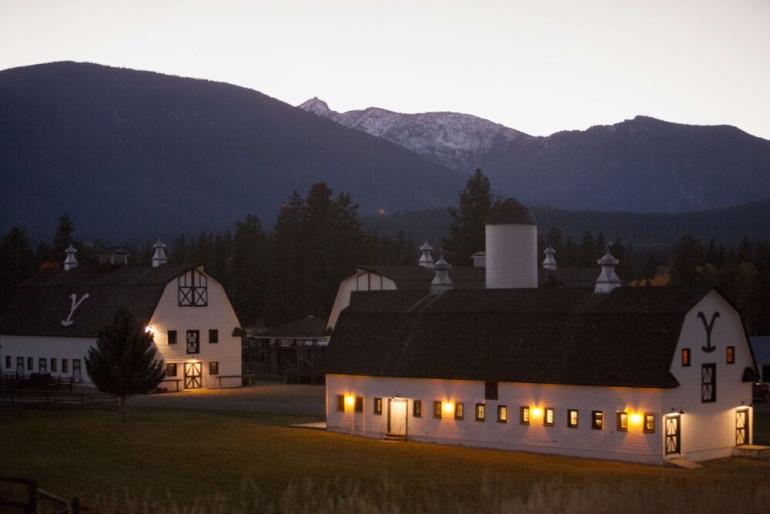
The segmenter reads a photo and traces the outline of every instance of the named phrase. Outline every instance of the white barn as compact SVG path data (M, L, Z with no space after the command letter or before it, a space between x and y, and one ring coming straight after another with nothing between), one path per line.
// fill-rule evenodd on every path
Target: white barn
M203 266L177 265L166 264L164 245L157 244L152 266L112 265L86 269L77 265L74 248L70 248L64 270L44 270L16 289L9 308L0 321L0 365L3 373L24 376L34 373L49 374L53 377L71 377L76 384L92 385L84 364L88 349L95 345L98 332L111 323L114 315L120 308L126 308L153 334L156 348L166 367L166 381L161 387L185 389L241 385L241 330L240 323L222 284L206 272Z
M752 382L756 376L756 365L739 312L717 290L689 291L667 288L623 288L614 270L617 261L608 254L599 261L603 269L594 288L531 288L533 279L517 267L516 256L524 256L527 271L533 274L531 251L519 250L508 259L499 251L487 252L487 289L462 290L434 287L432 292L402 290L352 293L350 306L341 313L330 343L326 379L326 409L328 430L379 438L392 438L661 464L669 459L704 460L732 455L735 448L752 442ZM509 201L489 218L495 224L528 225L522 230L492 230L492 236L514 239L495 242L498 250L532 243L534 220L522 205Z

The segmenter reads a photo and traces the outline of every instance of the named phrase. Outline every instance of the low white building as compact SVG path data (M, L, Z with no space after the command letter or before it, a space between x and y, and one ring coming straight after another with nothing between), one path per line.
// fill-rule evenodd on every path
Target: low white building
M676 458L698 461L732 455L734 448L752 442L752 382L756 376L756 366L739 312L717 290L689 291L670 288L623 288L614 272L617 261L608 254L598 261L602 268L594 288L527 287L530 282L520 271L492 270L491 277L507 277L522 286L469 290L406 290L353 292L350 306L341 313L330 342L327 361L326 400L328 430L379 438L391 437L463 445L653 463ZM507 203L494 216L495 223L519 223L530 218L517 211L524 206ZM521 241L497 242L499 249L533 242L531 230L497 230L501 237L522 235ZM497 252L492 260L487 252L487 269L491 266L517 267L517 263ZM525 268L532 273L529 253Z
M161 386L172 389L238 386L241 382L241 332L240 323L222 284L206 272L203 266L177 265L166 264L164 245L157 244L152 266L117 265L91 268L79 267L72 247L68 252L64 270L44 270L16 289L8 310L0 320L0 364L2 372L25 376L34 373L49 374L53 377L71 377L75 383L92 384L85 367L85 356L95 343L99 331L111 323L116 312L122 308L128 309L153 334L156 348L166 367L166 382Z

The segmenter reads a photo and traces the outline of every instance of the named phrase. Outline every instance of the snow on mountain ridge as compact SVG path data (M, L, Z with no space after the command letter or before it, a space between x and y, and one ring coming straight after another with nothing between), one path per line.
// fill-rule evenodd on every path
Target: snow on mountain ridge
M371 107L361 110L353 110L341 113L331 110L325 102L315 97L298 106L302 109L332 120L343 125L375 136L382 137L459 171L467 172L477 167L479 154L495 145L522 137L527 138L531 136L488 120L471 115L451 112L434 112L411 114L399 113L376 107Z

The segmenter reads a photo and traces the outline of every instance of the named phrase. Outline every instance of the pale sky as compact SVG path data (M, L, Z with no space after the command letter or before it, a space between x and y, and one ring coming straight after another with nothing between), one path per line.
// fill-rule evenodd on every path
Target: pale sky
M257 90L294 105L316 95L340 111L376 106L403 112L454 111L478 115L534 135L546 135L562 129L583 129L596 124L610 124L641 114L682 123L735 125L752 134L770 139L770 0L647 0L497 1L357 0L210 1L0 0L0 69L59 60L84 61L228 82Z

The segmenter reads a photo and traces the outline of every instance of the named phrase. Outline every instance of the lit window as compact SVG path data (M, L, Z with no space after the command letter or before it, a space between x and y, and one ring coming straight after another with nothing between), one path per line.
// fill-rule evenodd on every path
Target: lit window
M644 433L655 433L655 414L646 413L644 416Z
M497 421L500 423L507 423L508 419L508 415L507 406L503 405L499 405L497 409Z
M603 411L592 411L592 429L601 430L603 429Z
M364 398L361 396L357 396L355 399L355 412L360 413L362 413L364 409Z
M218 375L219 370L218 366L218 362L214 361L213 361L209 363L209 374L212 375Z
M555 413L553 408L547 408L545 409L544 420L544 425L548 426L552 426L554 425L555 417Z
M422 413L421 404L421 400L414 400L413 405L413 416L418 418L421 417Z
M733 364L735 361L735 347L733 346L727 346L726 349L726 360L727 364Z
M215 344L219 342L218 337L218 329L209 329L209 343L211 344Z
M524 406L520 407L520 423L524 425L529 425L530 423L530 408L527 406Z
M486 381L485 384L485 400L498 400L498 383L494 381Z
M690 355L690 349L688 348L683 348L681 351L681 365L684 367L689 367L691 362Z
M485 404L481 403L477 403L475 407L475 420L477 421L481 421L481 422L485 421Z
M567 426L570 428L577 428L578 426L578 410L572 409L568 409L567 415Z
M382 398L374 398L374 406L373 404L374 409L373 410L375 415L381 415L382 413Z
M460 420L464 419L464 404L461 402L457 402L455 405L455 419Z
M628 412L617 412L617 431L628 431Z
M702 365L702 402L705 403L716 402L716 364L712 363Z
M177 375L177 364L175 363L170 363L166 365L166 376L169 377L176 377Z
M434 401L433 404L433 417L437 419L441 419L442 417L442 402L440 401Z
M336 395L336 410L340 412L344 412L345 408L345 402L344 395Z
M169 345L178 343L177 342L177 331L175 330L171 330L167 331L167 340Z

